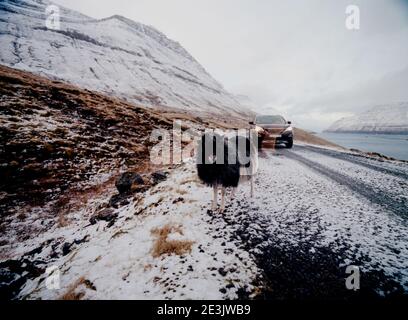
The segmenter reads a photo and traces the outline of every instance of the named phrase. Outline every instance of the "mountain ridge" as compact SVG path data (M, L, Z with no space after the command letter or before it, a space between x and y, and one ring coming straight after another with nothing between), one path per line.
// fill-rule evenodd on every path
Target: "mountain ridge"
M210 75L185 48L153 27L140 23L119 15L114 15L101 19L94 19L70 9L59 6L61 14L61 26L59 30L47 29L45 25L45 7L53 2L32 0L20 1L7 0L0 5L0 44L4 50L0 51L0 63L7 66L39 74L52 79L65 81L81 87L121 98L131 102L161 109L172 109L205 114L228 115L245 118L254 113L246 107L241 105L234 95L226 91L223 86Z

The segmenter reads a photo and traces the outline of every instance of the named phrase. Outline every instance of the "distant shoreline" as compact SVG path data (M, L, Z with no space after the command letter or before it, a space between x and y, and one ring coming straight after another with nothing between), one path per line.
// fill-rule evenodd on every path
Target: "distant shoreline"
M374 135L379 134L400 135L407 135L408 137L408 131L361 131L345 130L337 131L339 130L334 131L330 130L325 130L321 132L324 133L337 133L341 134L345 133L350 134L370 134Z

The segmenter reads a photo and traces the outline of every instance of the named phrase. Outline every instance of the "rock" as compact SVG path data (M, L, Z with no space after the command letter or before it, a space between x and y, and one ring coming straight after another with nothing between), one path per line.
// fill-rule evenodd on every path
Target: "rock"
M90 280L86 279L85 281L84 279L84 284L87 288L92 290L95 291L97 290L94 284Z
M118 213L113 211L113 209L107 208L93 215L89 220L91 224L95 224L96 222L101 220L106 221L112 222L113 221L117 218L118 214Z
M19 165L20 164L16 161L14 160L10 162L9 165L11 167L18 167Z
M131 191L133 186L136 185L144 185L144 181L141 175L134 172L124 172L118 179L115 184L116 188L118 189L119 193L124 193L129 192Z
M72 244L71 244L67 242L65 242L62 246L62 255L65 256L70 253Z
M85 242L89 241L90 236L89 235L85 235L82 239L76 239L72 242L71 243L67 242L64 243L61 248L62 254L64 256L68 254L72 251L73 247L75 248L75 246Z
M219 274L225 277L227 275L227 271L225 269L221 268L218 269Z
M128 194L116 194L112 196L109 201L109 206L111 207L118 208L119 206L123 206L128 204L129 202L128 198Z
M21 290L28 280L36 278L45 273L45 267L44 262L40 260L38 262L37 260L31 261L25 258L22 258L18 260L7 260L0 263L0 300L9 300L16 299Z
M156 171L151 174L151 177L153 184L157 184L167 179L167 176L165 172L160 171Z
M179 197L176 199L174 199L172 203L175 204L179 202L183 202L184 200L184 198L183 197Z

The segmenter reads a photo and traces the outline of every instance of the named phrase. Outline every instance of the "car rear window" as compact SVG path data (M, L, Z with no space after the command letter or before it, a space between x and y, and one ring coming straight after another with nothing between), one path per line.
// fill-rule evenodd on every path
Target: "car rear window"
M256 123L259 124L286 124L286 123L285 119L281 116L275 115L266 115L262 116L257 116L256 119Z

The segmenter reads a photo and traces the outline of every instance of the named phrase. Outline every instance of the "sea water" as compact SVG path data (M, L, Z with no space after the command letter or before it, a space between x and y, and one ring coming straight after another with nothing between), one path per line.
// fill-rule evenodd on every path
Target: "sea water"
M324 132L316 135L344 147L357 149L368 152L375 152L397 159L404 160L408 160L408 134L404 135L396 134L377 134L355 133L334 133Z

